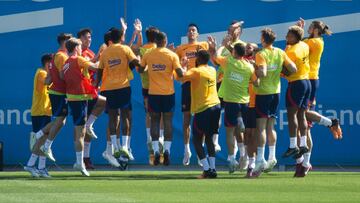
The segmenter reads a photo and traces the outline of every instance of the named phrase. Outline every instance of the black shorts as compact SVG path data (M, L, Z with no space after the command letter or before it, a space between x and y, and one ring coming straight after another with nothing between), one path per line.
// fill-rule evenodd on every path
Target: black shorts
M142 88L142 95L144 98L148 98L149 94L149 89L146 89Z
M131 105L131 88L129 87L125 87L127 88L123 88L114 90L107 90L102 92L101 95L105 96L106 98L106 108L111 109L127 109L131 110L132 106Z
M52 116L57 117L66 117L68 114L68 103L66 99L66 95L61 95L49 94L49 97L52 108Z
M148 100L148 112L164 113L169 112L174 112L175 102L175 94L171 94L173 95L149 95Z
M253 108L248 108L248 110L246 114L245 125L245 127L251 129L256 128L256 111L255 107L251 107Z
M293 82L289 82L288 85L286 96L286 107L296 107L300 109L308 109L311 91L311 84L309 80L298 80Z
M218 104L203 111L199 113L195 113L193 118L192 131L193 135L196 136L201 136L205 135L210 136L217 133L218 132L219 124L219 120L221 112L221 108L219 104Z
M181 85L182 92L181 99L182 108L182 112L186 112L190 111L191 105L191 84L190 82L186 82Z
M311 87L310 100L309 98L310 102L310 109L314 111L315 110L316 100L316 96L317 90L319 87L319 81L318 79L316 80L310 80Z
M96 98L97 99L88 100L87 115L88 116L90 116L92 112L92 111L94 108L96 104L98 99Z
M32 124L32 130L33 132L37 132L46 126L47 124L51 122L51 116L31 116Z
M277 118L277 114L279 103L280 98L280 94L273 94L269 95L256 95L255 103L256 114L256 118Z
M248 108L248 104L233 103L229 102L225 102L225 117L224 115L225 125L227 127L235 127L239 125L240 124L239 120L240 116L240 113L244 123L245 125L246 121L246 116Z
M87 111L88 101L69 101L69 105L73 119L73 124L76 126L81 126L85 125L85 123L87 119Z

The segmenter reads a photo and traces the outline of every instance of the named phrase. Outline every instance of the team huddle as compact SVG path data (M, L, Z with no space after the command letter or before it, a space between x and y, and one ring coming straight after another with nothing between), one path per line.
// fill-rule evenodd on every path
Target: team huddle
M42 67L36 70L31 111L33 128L30 137L30 149L32 153L28 162L24 169L34 177L50 177L46 167L46 158L56 162L52 150L52 143L66 122L67 115L71 112L74 128L74 140L76 155L76 161L73 167L85 176L90 176L88 169L95 169L90 158L91 141L98 138L93 127L96 120L104 111L108 117L106 148L102 155L112 166L125 170L128 163L134 160L131 147L132 110L130 81L134 79L134 74L140 74L144 102L147 143L150 165L171 165L172 122L175 105L174 80L181 82L181 107L183 115L184 156L183 165L189 165L192 154L190 150L190 133L198 159L198 164L204 169L199 178L217 178L215 155L222 149L218 142L223 110L223 122L225 126L229 173L233 173L237 170L245 170L247 178L255 178L272 170L277 163L276 152L277 133L274 126L276 121L281 91L281 76L287 80L286 103L290 142L288 150L282 156L296 159L296 169L294 177L304 177L311 169L310 159L312 149L311 128L313 123L328 127L335 139L342 139L342 133L338 119L325 117L315 111L316 95L319 84L319 74L320 62L324 46L322 35L331 33L328 26L320 21L313 21L308 28L309 37L304 39L305 20L301 19L295 25L288 28L285 50L272 46L277 36L271 28L265 28L260 32L261 49L257 44L240 40L244 21L234 21L229 25L227 33L220 44L210 35L207 41L198 41L199 29L196 24L189 24L187 31L188 43L176 47L172 44L167 45L167 35L155 27L149 27L145 30L147 43L143 44L141 20L135 19L131 42L125 43L127 24L121 18L121 28L110 28L104 35L104 42L96 55L90 48L92 31L87 28L79 30L76 37L66 33L59 34L57 38L59 49L55 54L46 54L41 57ZM268 143L269 157L265 160L265 147ZM38 167L34 166L38 159ZM238 151L240 155L237 161Z

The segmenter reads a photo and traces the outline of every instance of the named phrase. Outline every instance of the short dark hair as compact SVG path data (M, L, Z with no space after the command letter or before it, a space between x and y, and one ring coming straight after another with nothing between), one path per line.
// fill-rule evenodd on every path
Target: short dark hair
M57 37L57 41L60 46L63 42L64 42L71 38L72 36L72 34L66 33L60 33Z
M41 63L43 67L44 67L47 62L51 62L53 57L53 54L47 53L45 54L43 54L41 58Z
M104 36L104 43L108 46L109 46L109 42L111 39L110 40L111 36L110 37L111 33L110 31L109 31L105 33Z
M119 43L123 34L123 31L119 29L115 28L116 29L112 29L110 32L110 40L114 43Z
M234 46L234 50L237 55L241 57L245 55L245 52L246 48L245 44L241 43L236 43Z
M191 23L188 25L188 29L190 27L195 27L196 28L198 33L199 33L199 28L195 23Z
M92 30L89 28L82 28L82 30L81 28L77 34L77 38L81 38L83 36L88 33L92 34Z
M74 51L76 47L77 46L81 44L81 41L78 39L73 37L71 38L68 40L67 40L65 45L67 49L68 52L70 53Z
M158 46L161 45L163 45L163 43L165 40L167 36L166 35L164 32L158 32L155 37L155 41Z
M147 40L149 41L147 42L155 42L155 38L157 33L160 32L159 29L153 26L152 26L148 28L147 28L145 32Z
M297 39L297 41L301 41L304 35L304 30L300 27L296 25L289 27L288 32L293 34Z
M204 50L199 50L196 55L197 59L196 57L197 65L201 65L208 64L208 63L210 59L210 53L209 55L208 51Z
M276 36L276 35L271 28L263 28L265 29L261 30L261 34L263 39L265 43L271 45L269 44L273 44L274 40L275 42Z

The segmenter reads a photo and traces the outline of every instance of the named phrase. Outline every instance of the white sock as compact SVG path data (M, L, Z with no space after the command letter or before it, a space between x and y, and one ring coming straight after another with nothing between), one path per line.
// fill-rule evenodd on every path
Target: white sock
M269 146L269 153L268 160L276 160L276 146L275 145L273 146Z
M201 162L203 166L203 170L205 171L209 170L210 166L209 167L209 163L206 157L203 159L199 161Z
M27 166L32 167L34 166L38 158L38 155L32 153L28 161Z
M331 127L332 123L331 119L327 118L328 117L321 116L320 120L319 125L322 125L327 127Z
M218 140L219 134L214 134L213 137L213 141L214 145L219 145Z
M46 157L44 156L39 156L38 169L44 169L46 166Z
M216 161L215 157L209 157L209 161L210 169L215 169L215 159Z
M151 142L152 140L150 130L150 128L146 128L147 139L147 143Z
M84 142L84 158L89 158L90 156L90 149L91 143L89 142Z
M307 152L309 153L305 153L304 156L304 160L302 164L304 167L310 167L310 162L311 152Z
M170 153L171 143L173 142L170 141L164 141L164 147L166 152L167 150L170 155Z
M131 136L128 136L127 145L128 149L132 148L131 147L130 142L131 144Z
M45 142L44 147L47 149L51 148L51 146L53 142L52 140L47 139Z
M265 152L265 147L257 147L257 155L256 160L257 162L261 162L265 160L264 156Z
M249 157L249 163L248 167L254 169L255 167L255 157Z
M160 129L160 134L159 135L160 137L164 137L164 129Z
M235 160L235 155L228 155L228 160L230 161Z
M241 131L245 130L245 126L243 120L243 118L241 117L238 118L239 126Z
M83 151L79 151L81 152L76 152L76 162L77 164L82 166L84 164L83 161Z
M299 157L301 158L296 159L296 163L299 164L303 162L304 160L304 156Z
M237 143L239 151L240 151L240 157L244 157L245 155L245 148L244 143Z
M119 150L121 147L120 137L116 137L116 144Z
M125 135L124 135L121 137L122 141L122 147L126 149L128 149L128 142L129 136Z
M117 135L116 134L114 135L110 135L112 145L113 145L115 151L118 151L119 149L119 145L117 145Z
M40 130L37 132L36 133L35 137L36 135L36 139L40 139L44 134L45 133L41 130Z
M107 141L106 150L107 153L111 155L113 154L113 147L111 141Z
M296 148L297 146L297 137L296 136L294 137L290 137L290 148Z
M152 145L154 153L157 152L159 152L159 141L152 141Z
M307 136L305 135L304 135L300 137L300 147L306 147L307 146L306 139L307 141Z
M95 115L91 114L88 118L85 125L87 127L92 127L97 118Z
M190 152L191 151L190 148L190 144L185 144L184 152L185 151L186 152Z

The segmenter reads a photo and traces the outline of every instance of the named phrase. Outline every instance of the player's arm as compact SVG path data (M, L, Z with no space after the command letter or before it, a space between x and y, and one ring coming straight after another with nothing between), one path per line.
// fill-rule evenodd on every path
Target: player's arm
M176 58L174 64L175 66L173 67L179 67L175 69L176 74L180 81L183 81L183 78L186 72L187 72L187 68L189 61L187 57L185 56L186 57L182 57L180 62L180 66L179 65L177 61L178 61L178 57L174 57Z
M120 24L123 31L123 36L122 34L121 42L124 43L125 41L125 37L127 29L127 23L126 23L124 18L121 17L120 20Z
M80 67L80 68L96 71L98 70L99 63L94 63L90 61L89 61L82 57L78 57L78 63Z
M266 77L267 73L267 64L265 58L259 53L257 53L255 57L255 62L256 66L255 73L258 78Z
M289 76L292 74L296 73L297 72L297 68L294 62L288 57L286 53L284 53L283 72L282 70L282 72L284 75ZM287 70L284 70L285 69Z
M50 85L52 82L51 75L48 73L45 79L44 84L46 85Z
M208 36L208 38L209 52L211 57L211 61L216 65L221 65L219 66L225 67L226 62L226 58L222 56L221 55L225 47L224 46L220 47L216 52L216 41L214 37L210 36Z
M183 76L179 79L181 82L185 82L195 80L196 76L196 69L191 69L183 72Z
M36 79L37 79L37 82L36 91L41 92L43 89L45 85L48 85L44 82L46 82L47 75L46 72L39 72L39 73Z

